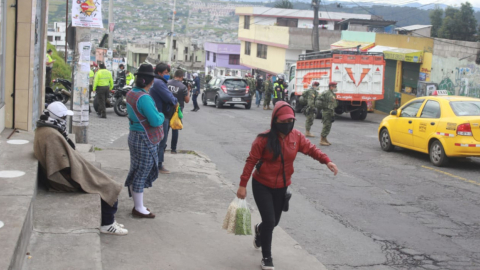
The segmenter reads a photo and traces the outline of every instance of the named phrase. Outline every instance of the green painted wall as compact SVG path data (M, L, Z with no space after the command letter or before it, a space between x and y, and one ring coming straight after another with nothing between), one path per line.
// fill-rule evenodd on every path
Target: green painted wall
M344 40L352 41L365 42L369 42L374 43L376 38L376 33L372 32L365 32L347 31L342 31L341 35L341 39Z

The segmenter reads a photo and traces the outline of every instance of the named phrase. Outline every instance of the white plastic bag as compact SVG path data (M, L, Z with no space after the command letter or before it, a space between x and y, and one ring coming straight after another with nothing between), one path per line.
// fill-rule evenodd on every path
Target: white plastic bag
M246 200L242 199L244 200L239 199L238 208L236 209L235 228L235 235L252 235L251 224L251 213L248 207Z
M226 216L225 216L222 228L226 230L229 233L235 234L235 226L237 207L238 209L240 199L236 197L231 203L228 208Z

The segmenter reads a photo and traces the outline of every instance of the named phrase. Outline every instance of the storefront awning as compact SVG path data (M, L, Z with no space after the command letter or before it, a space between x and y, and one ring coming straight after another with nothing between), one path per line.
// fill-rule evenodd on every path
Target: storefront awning
M356 47L360 45L360 51L366 52L370 49L375 46L375 43L353 41L343 40L338 41L338 42L331 44L331 49L342 49L352 51L356 51L357 49Z
M422 63L423 57L424 52L419 50L406 49L393 47L383 46L375 46L368 51L371 52L382 52L384 53L384 57L385 59L396 60L407 62L418 63Z

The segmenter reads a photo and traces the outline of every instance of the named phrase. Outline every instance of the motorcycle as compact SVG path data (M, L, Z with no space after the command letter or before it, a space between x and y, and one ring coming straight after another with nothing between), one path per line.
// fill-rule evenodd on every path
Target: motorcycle
M58 78L52 81L55 84L59 83L65 87L65 89L57 87L55 88L55 92L56 94L60 94L62 98L61 100L57 100L65 104L70 100L71 96L71 83L70 81L65 79Z
M122 84L121 80L119 83L115 84L112 90L110 90L109 94L106 101L106 108L111 108L113 107L116 114L120 116L127 116L126 105L125 97L127 92L132 89L132 85L127 85L122 88L118 87ZM94 109L98 114L99 103L98 102L97 96L95 93L94 103L93 101ZM122 100L118 103L117 105L117 100ZM116 108L117 106L118 104L118 108ZM125 84L124 81L123 84Z
M58 101L62 102L63 101L63 97L61 94L61 93L54 92L52 88L48 87L46 87L45 98L45 110L48 106L48 105L52 103L53 102Z
M122 88L117 90L114 95L116 100L115 104L114 105L114 109L115 113L119 116L123 116L124 117L128 115L127 111L126 102L126 95L133 87L133 79L130 84L126 85Z

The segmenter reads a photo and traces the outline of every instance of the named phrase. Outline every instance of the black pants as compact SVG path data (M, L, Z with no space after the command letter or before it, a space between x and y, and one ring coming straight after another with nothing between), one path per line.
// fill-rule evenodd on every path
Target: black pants
M113 224L115 220L114 215L116 214L118 207L118 201L112 206L111 206L102 199L101 200L101 215L102 217L101 226L109 225Z
M47 87L51 87L52 77L52 72L53 68L51 67L46 67L46 73L45 86Z
M194 109L200 109L198 105L197 98L198 98L198 94L194 94L192 95L193 101Z
M285 195L287 188L281 188L275 189L265 186L254 179L253 178L252 185L253 195L262 219L262 223L260 224L259 229L262 247L262 254L264 258L271 257L271 250L273 230L279 224L284 204Z
M108 87L110 86L97 86L96 91L96 96L98 103L98 111L101 115L103 117L105 116L106 118L106 104L108 97L110 88Z

